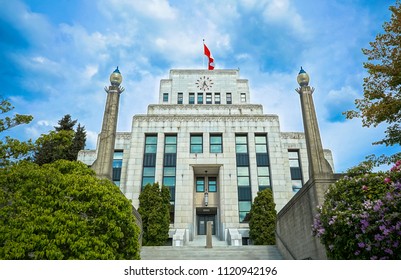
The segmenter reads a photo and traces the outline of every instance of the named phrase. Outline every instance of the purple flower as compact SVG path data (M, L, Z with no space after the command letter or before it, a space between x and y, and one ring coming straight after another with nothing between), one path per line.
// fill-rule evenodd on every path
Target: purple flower
M360 252L359 250L355 251L354 255L355 254L357 257L360 253Z
M374 237L375 240L378 241L382 241L384 238L382 235L378 234L377 233Z
M388 192L387 194L386 192L386 197L387 201L391 201L394 200L394 197L392 193Z
M393 244L394 249L395 248L398 248L399 244L399 242L397 239Z
M359 248L364 248L366 244L363 242L359 242L358 245Z
M390 255L393 255L393 251L389 248L387 248L383 251Z
M365 229L369 226L369 222L367 221L368 220L362 219L360 222L363 228L365 228Z
M375 205L373 206L373 210L377 212L378 211L380 210L381 206L383 206L383 204L381 200L379 200L381 199L377 200Z
M369 259L373 260L377 260L379 258L377 256L373 256Z
M391 230L385 227L387 226L383 225L380 225L379 228L385 236L389 235L390 232L391 234Z
M369 188L365 185L363 185L362 188L363 191L367 191L368 189Z

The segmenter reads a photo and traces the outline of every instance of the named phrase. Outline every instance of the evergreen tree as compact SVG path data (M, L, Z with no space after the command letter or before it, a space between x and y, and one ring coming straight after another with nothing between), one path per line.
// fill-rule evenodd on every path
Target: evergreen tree
M47 134L43 134L36 140L35 145L36 145L35 149L34 162L41 165L46 163L50 163L60 159L64 159L73 161L77 159L78 152L83 149L84 149L86 140L86 134L85 127L78 124L76 131L74 131L74 127L78 120L72 120L70 115L65 115L62 119L58 121L58 126L54 126L55 130L51 131Z
M73 138L72 145L70 149L70 156L69 160L76 160L79 151L84 149L85 148L86 138L86 134L85 127L80 125L79 122Z
M376 35L375 41L370 43L370 49L363 49L363 53L367 56L368 62L364 63L364 67L367 71L368 75L363 81L364 95L362 99L357 99L355 102L357 110L353 110L346 112L347 118L353 118L357 117L362 119L363 126L369 127L373 126L375 127L383 123L387 123L387 129L385 133L385 138L372 144L385 144L386 146L401 145L401 77L400 73L401 65L401 3L397 0L395 5L388 7L392 13L390 21L383 24L384 33ZM377 159L371 158L380 164L394 162L401 157L401 152L390 157L383 156Z
M21 141L8 136L4 138L0 139L0 167L6 166L13 162L23 159L28 157L33 148L32 140L26 141ZM16 114L12 116L5 116L4 118L0 118L0 135L4 132L12 128L22 124L28 124L32 121L33 117L29 115ZM14 109L10 102L6 99L0 98L0 115L7 114Z
M139 229L135 222L131 203L111 181L97 179L94 172L83 163L60 160L53 163L40 166L31 162L21 162L9 168L0 169L0 259L23 260L31 259L42 260L86 259L98 260L135 259L140 259L139 236Z
M54 127L57 132L60 131L65 130L69 131L73 131L74 129L74 127L77 122L77 120L72 120L70 115L68 114L64 116L58 122L58 124L60 126L56 126Z
M169 225L169 209L170 205L169 198L170 197L168 188L164 186L160 189L158 182L153 184L147 184L144 188L139 197L139 206L138 211L142 219L143 236L142 245L147 246L160 246L165 244L168 239Z
M275 205L272 192L269 188L259 192L255 198L250 211L249 232L249 236L255 245L275 245L275 240L276 218L277 213L275 209Z

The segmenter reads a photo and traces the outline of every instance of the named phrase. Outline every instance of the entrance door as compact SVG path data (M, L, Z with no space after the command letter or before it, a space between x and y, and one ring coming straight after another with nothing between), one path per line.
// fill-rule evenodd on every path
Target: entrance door
M198 225L198 235L206 235L207 226L207 222L210 221L212 221L212 235L215 235L215 215L197 215Z

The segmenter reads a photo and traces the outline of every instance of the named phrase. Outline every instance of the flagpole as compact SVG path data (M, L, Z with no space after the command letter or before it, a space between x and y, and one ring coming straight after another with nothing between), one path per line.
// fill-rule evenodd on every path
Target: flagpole
M204 63L204 59L205 61L204 57L206 56L203 53L202 57L202 68L204 69L205 68ZM203 43L202 48L203 46L202 54L203 52L204 53L204 49L205 39L203 39Z

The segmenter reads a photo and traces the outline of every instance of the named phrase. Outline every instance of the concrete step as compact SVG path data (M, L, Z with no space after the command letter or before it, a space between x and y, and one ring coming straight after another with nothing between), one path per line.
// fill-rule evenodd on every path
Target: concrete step
M220 245L212 248L205 248L205 246L184 246L180 247L166 246L143 246L141 250L141 259L144 260L282 260L283 258L275 245L261 246L250 245L248 246L224 246Z

